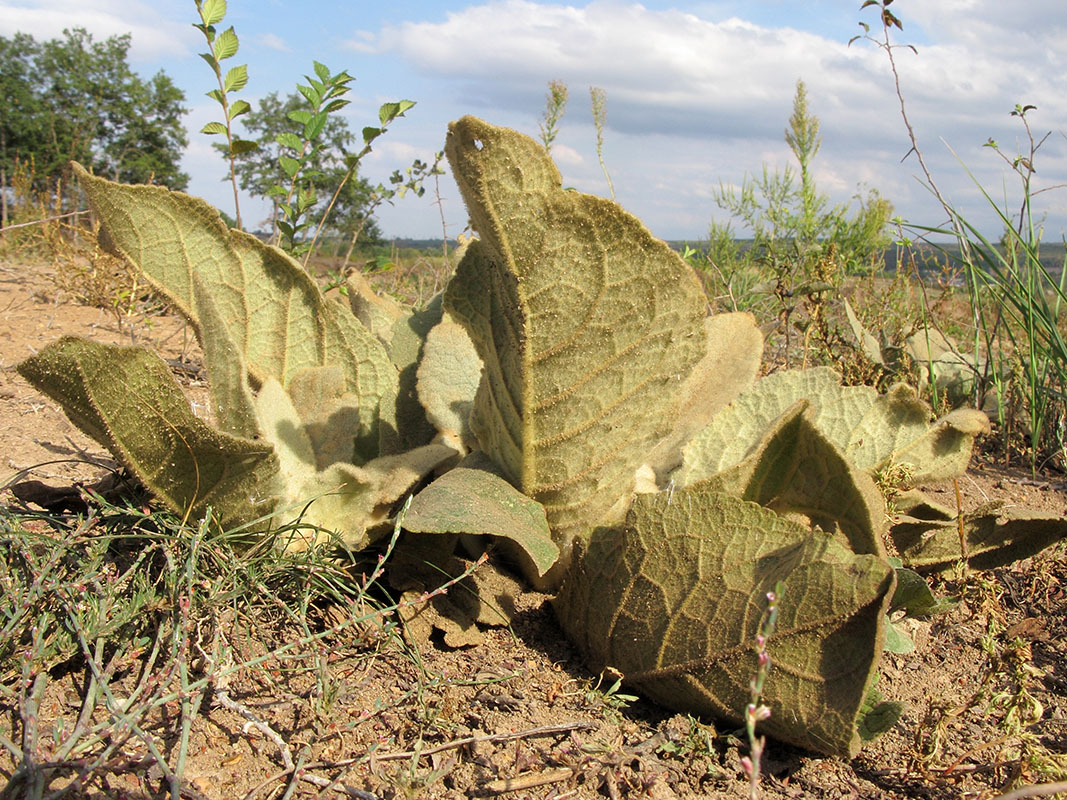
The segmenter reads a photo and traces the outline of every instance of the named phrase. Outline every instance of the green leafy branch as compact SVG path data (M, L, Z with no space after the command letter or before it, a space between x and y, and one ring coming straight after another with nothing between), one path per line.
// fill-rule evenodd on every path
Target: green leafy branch
M384 133L389 124L415 105L415 101L402 100L383 104L379 109L379 127L366 126L362 131L364 146L358 153L344 155L346 170L318 224L313 238L305 252L310 253L318 240L329 216L347 182L355 175L362 160L372 150L372 142ZM410 187L420 198L423 193L422 180L426 175L439 173L438 165L442 156L439 152L432 168L437 172L429 171L425 163L418 159L407 169L408 181L397 169L390 178L391 185L399 185L397 189L388 189L381 184L375 188L371 202L364 219L368 218L375 208L385 201L391 201L398 193L401 197ZM347 262L362 230L362 226L353 233L345 261ZM284 221L280 221L278 226L285 230Z
M305 218L318 201L312 180L322 173L308 168L321 149L323 132L330 115L349 104L345 97L354 78L345 71L334 74L322 63L313 61L316 78L305 76L308 85L298 84L297 89L307 101L309 107L290 112L289 119L302 126L300 133L284 132L277 135L276 140L278 144L291 150L293 155L279 155L279 164L290 180L288 188L277 183L268 191L268 195L286 197L279 205L285 219L278 220L282 248L297 256L311 252L312 243L307 241L297 242L298 236L313 225L312 221ZM319 224L320 231L325 218Z
M218 88L205 93L219 103L223 111L224 122L211 121L200 130L207 135L226 135L228 155L234 196L236 226L241 229L238 186L235 161L238 156L256 149L258 144L249 140L235 137L232 128L233 120L250 110L250 105L244 99L229 103L228 95L243 90L248 82L247 65L241 65L230 68L223 76L222 62L234 56L238 52L239 41L232 25L219 35L215 26L224 19L227 8L226 0L195 0L201 23L193 26L203 33L211 51L200 54L216 75Z

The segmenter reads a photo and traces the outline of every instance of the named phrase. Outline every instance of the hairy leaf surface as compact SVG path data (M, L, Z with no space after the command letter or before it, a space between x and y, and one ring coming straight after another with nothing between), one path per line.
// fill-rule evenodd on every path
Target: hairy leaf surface
M816 526L829 533L841 533L853 552L885 556L882 540L884 529L885 503L872 478L854 467L814 424L814 410L808 401L801 400L779 417L753 453L740 463L694 486L722 491L760 504L807 526Z
M914 502L913 515L901 514L895 517L890 527L890 535L905 565L920 572L940 571L952 568L963 559L974 569L992 569L1026 558L1067 537L1067 521L1064 517L1020 508L1006 508L997 503L986 504L964 515L962 522L936 504Z
M437 479L414 497L403 522L405 529L417 533L461 533L493 536L515 545L507 549L517 558L524 573L534 582L540 581L558 559L559 551L552 540L544 510L539 504L519 492L506 481L489 470L461 464Z
M697 488L637 497L622 529L598 528L580 554L556 602L560 623L586 656L593 671L611 667L622 673L625 681L663 705L686 712L706 714L740 723L757 663L755 640L766 605L766 593L783 581L777 627L767 646L773 665L763 695L773 714L760 728L778 738L825 753L850 757L859 751L858 717L873 680L883 647L885 610L895 581L892 568L878 556L853 554L832 535L809 531L771 511L727 494Z
M446 442L463 451L477 443L470 426L470 418L482 373L482 363L465 329L446 314L443 319L429 331L426 337L422 358L417 371L417 388L419 399L426 411L427 416Z
M446 292L445 307L466 328L486 368L470 421L478 440L518 489L543 504L558 542L565 547L574 534L597 522L632 485L634 472L655 444L670 432L681 398L681 384L705 351L705 297L691 268L633 217L608 200L562 189L560 174L541 145L518 133L466 117L451 124L445 149L480 239L471 243Z
M759 381L715 417L686 447L678 481L687 486L742 461L757 447L766 428L792 405L802 399L809 401L815 410L814 422L824 434L858 468L874 472L894 464L908 467L913 483L961 475L968 465L975 436L988 431L989 421L981 411L957 410L930 424L930 410L909 387L898 385L882 396L870 386L842 387L839 376L828 367L775 373Z
M763 337L752 314L745 312L719 314L705 318L706 352L684 382L682 390L682 402L669 435L657 444L646 460L662 487L668 475L682 463L682 447L697 433L708 425L717 413L751 385L758 375L763 349Z
M258 384L271 376L287 387L293 375L305 369L331 364L342 368L347 391L359 399L360 433L356 448L362 460L378 454L378 412L383 397L396 394L396 372L379 341L343 306L324 297L309 274L280 249L266 245L250 234L226 228L217 211L200 199L156 186L127 186L96 178L75 164L75 170L93 208L103 222L110 248L127 259L194 324L202 341L204 334L195 296L195 284L198 279L216 307L214 319L224 324L230 341L242 355L252 379Z
M34 386L61 404L68 417L84 432L108 448L123 463L169 508L180 515L201 515L210 505L225 525L247 523L270 513L281 488L277 480L279 465L270 445L216 430L194 416L188 402L162 359L143 348L106 345L66 336L18 365L18 372Z

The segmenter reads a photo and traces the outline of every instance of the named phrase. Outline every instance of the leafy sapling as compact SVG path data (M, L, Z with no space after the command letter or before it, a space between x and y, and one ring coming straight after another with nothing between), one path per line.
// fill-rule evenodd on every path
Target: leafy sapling
M205 134L226 136L234 198L236 227L242 228L239 201L238 185L235 162L237 157L257 148L257 143L234 136L232 124L233 120L249 111L251 107L246 100L236 100L231 104L227 95L241 91L248 83L247 65L241 65L230 68L223 76L222 62L234 56L238 52L239 40L232 26L219 34L215 26L224 19L227 8L226 0L195 0L201 22L193 26L203 33L211 51L199 54L212 69L218 81L218 88L210 91L206 94L220 103L223 113L223 122L213 121L206 124L200 131Z
M285 196L279 206L284 218L278 221L282 248L297 256L311 252L311 241L297 241L314 224L306 216L318 201L312 180L319 175L309 167L322 146L323 134L330 114L338 111L350 102L343 97L349 90L348 85L355 79L345 71L333 75L323 63L313 61L315 77L305 76L308 85L298 84L297 89L306 100L308 107L290 112L289 119L300 126L300 133L282 132L276 136L277 143L292 153L279 155L279 164L289 180L288 187L277 183L267 192L271 196Z
M383 104L379 109L379 127L368 126L361 130L365 146L356 154L345 153L346 171L321 218L306 252L310 253L322 232L325 223L347 183L355 175L362 160L372 149L372 142L384 133L390 123L415 105L415 101L401 100ZM390 183L396 189L389 189L380 184L375 188L373 198L365 216L367 220L376 207L383 202L390 201L396 196L402 196L409 188L419 196L423 194L422 181L427 175L440 173L439 166L442 154L438 153L432 168L417 158L406 171L407 179L396 169L390 179ZM361 229L357 229L352 235L350 247L345 259L346 264L357 241Z

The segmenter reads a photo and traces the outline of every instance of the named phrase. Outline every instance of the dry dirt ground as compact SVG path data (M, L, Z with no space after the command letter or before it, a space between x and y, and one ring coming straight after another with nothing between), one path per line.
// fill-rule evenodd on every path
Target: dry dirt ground
M697 720L606 693L563 638L544 594L521 593L511 628L490 629L481 645L451 650L435 639L415 647L351 632L328 639L329 682L337 692L324 703L311 668L277 662L239 674L229 685L230 708L208 693L192 726L183 798L271 798L284 796L589 798L596 797L748 797L749 789L739 761L748 749L733 726ZM1063 543L1012 567L937 586L944 593L966 591L964 600L951 612L909 627L918 649L908 655L886 655L880 685L885 696L907 704L900 723L851 761L816 756L770 740L763 761L763 798L995 798L1012 787L1067 778L1067 558ZM47 269L0 263L0 431L3 477L31 468L30 477L59 487L100 475L91 462L110 463L106 453L72 426L54 404L30 388L13 370L17 362L60 335L75 334L106 342L150 342L170 359L195 404L205 402L194 341L178 317L164 315L130 320L120 329L113 314L79 305L58 293ZM978 463L959 485L969 506L993 499L1067 516L1067 492L1060 474L1032 481L1026 473ZM141 798L164 796L162 774L132 745L87 792L88 796ZM44 731L73 722L84 675L76 669L57 676L38 714ZM250 657L284 643L291 630L282 620L259 620L255 629L235 622L226 633L238 656ZM1026 728L1024 740L1006 733L1005 711L990 698L1019 695L1020 684L1040 705L1038 721ZM150 725L169 758L177 746L174 708L164 707ZM0 734L18 738L18 710L3 707ZM932 487L944 503L955 503L952 487ZM258 726L234 712L236 702L258 720ZM0 773L6 781L14 765L2 755ZM288 769L278 741L298 763ZM0 502L16 505L9 492Z

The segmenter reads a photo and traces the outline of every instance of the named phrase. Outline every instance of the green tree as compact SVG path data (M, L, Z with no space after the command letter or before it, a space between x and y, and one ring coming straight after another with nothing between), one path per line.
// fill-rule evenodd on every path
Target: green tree
M103 174L126 181L154 181L179 190L187 187L188 177L178 167L187 139L182 122L184 95L162 71L146 82L132 70L126 60L131 40L128 34L98 42L84 29L64 30L64 37L39 43L31 36L17 32L12 39L0 38L0 90L3 94L4 112L0 117L0 169L9 176L17 161L33 162L38 188L46 189L67 178L70 162L75 159Z
M37 145L38 124L41 117L40 98L34 90L33 76L34 60L39 50L37 42L29 35L16 33L12 39L0 38L0 108L4 109L0 116L0 227L6 226L8 219L8 204L7 187L20 158L27 159L32 156Z
M245 114L242 119L247 138L256 142L259 147L236 156L236 171L240 187L254 197L269 198L272 204L270 223L272 236L277 236L280 205L286 198L272 189L276 186L287 187L291 179L282 166L279 157L289 154L289 148L278 142L278 135L293 134L301 130L302 124L293 120L293 114L306 109L307 101L302 95L294 92L282 99L275 91L260 100L258 106ZM310 159L303 176L309 179L318 199L310 214L317 219L322 215L347 171L344 157L355 141L345 118L329 114L322 132L320 146L310 152ZM380 239L380 230L369 214L374 198L374 190L365 179L353 176L344 184L327 220L327 232L337 235L350 235L358 231L362 241L375 242ZM220 151L226 153L225 145L215 144Z
M793 167L772 171L765 165L759 177L746 176L740 189L722 186L714 193L715 203L752 231L754 246L750 252L756 257L780 251L783 245L789 245L798 253L811 255L805 262L815 265L822 256L824 248L832 244L847 270L867 268L889 243L888 224L893 212L892 205L874 189L860 190L855 197L858 208L850 214L849 204L832 204L829 196L818 191L812 173L812 163L821 145L819 120L810 110L804 81L798 81L785 138L799 165L799 182ZM721 242L724 225L712 223L710 239Z

